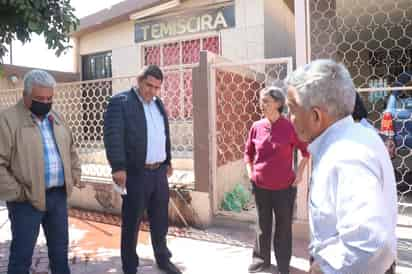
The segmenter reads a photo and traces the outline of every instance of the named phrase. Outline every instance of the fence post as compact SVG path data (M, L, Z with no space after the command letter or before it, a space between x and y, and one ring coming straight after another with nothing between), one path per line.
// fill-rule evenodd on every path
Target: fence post
M207 226L211 222L213 213L212 208L212 175L213 167L211 151L213 145L211 141L212 132L211 125L211 121L212 117L211 113L210 98L211 93L210 86L210 79L209 64L213 58L212 54L201 50L200 55L199 65L192 70L192 81L193 123L193 147L195 186L195 190L192 194L192 204L196 211L202 224Z
M209 100L210 93L209 86L209 79L208 52L202 51L200 54L199 66L193 69L193 112L194 160L195 182L195 190L201 192L205 192L209 193L210 189L211 177L210 171L211 167L210 158L210 147L211 143L209 139L210 132L209 123L210 125Z

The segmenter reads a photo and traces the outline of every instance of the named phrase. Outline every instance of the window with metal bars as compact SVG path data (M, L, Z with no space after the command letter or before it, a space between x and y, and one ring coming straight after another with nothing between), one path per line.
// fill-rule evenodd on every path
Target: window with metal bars
M220 54L220 41L218 36L208 36L210 37L199 38L197 39L183 40L175 42L159 44L155 44L143 47L144 65L155 64L160 66L164 68L171 66L189 64L194 64L198 62L199 58L200 50L206 50L212 52L216 54Z
M108 52L86 55L82 56L82 80L92 80L112 77L112 54L109 50Z
M218 36L209 36L195 39L184 40L160 44L155 44L144 46L142 50L144 65L156 64L161 67L164 73L164 82L162 86L161 95L169 115L170 119L181 120L190 120L192 117L192 76L191 69L199 62L200 50L206 50L220 55L220 40Z

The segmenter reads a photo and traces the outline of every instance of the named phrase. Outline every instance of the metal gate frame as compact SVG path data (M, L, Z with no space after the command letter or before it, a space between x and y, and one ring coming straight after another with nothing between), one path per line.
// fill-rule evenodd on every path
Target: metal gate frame
M254 214L249 214L235 213L228 211L224 211L220 209L220 205L222 193L219 193L219 184L222 184L221 179L218 174L219 166L219 156L218 133L217 122L219 119L217 111L218 106L217 99L217 78L216 74L219 69L232 69L249 70L253 67L261 66L266 68L271 65L286 65L286 75L293 71L293 61L292 57L278 58L260 59L242 62L232 62L220 57L216 56L210 64L209 69L209 87L210 91L209 102L209 112L212 117L209 117L210 139L211 183L211 201L213 214L238 219L252 221L256 220ZM306 172L306 180L298 188L296 203L295 219L304 221L307 220L307 190L308 172ZM264 71L265 77L263 84L267 79L266 70L265 73ZM261 72L257 72L261 77ZM244 140L248 136L243 136Z

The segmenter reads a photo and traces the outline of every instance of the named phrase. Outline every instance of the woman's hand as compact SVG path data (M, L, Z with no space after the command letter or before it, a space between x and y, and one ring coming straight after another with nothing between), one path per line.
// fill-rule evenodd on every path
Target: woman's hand
M253 168L253 164L251 163L247 163L246 165L247 175L250 180L252 179Z
M296 187L299 184L304 180L304 178L303 174L305 169L308 164L309 158L305 157L303 157L299 163L298 169L296 173L296 177L295 180L292 185Z
M298 173L293 183L292 182L292 186L297 187L303 180L303 179L302 175L298 176Z

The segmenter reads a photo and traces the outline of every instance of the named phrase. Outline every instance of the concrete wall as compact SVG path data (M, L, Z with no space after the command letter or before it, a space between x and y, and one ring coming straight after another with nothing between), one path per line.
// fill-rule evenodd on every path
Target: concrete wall
M21 84L16 86L12 84L10 80L6 78L2 77L0 77L0 90L5 89L10 89L17 88L21 86Z
M127 47L133 44L134 39L133 35L133 31L134 25L132 21L126 21L101 30L95 32L91 32L81 37L79 47L79 51L81 55L88 54L122 48Z
M232 60L259 59L264 57L264 0L235 0L236 28L224 30L215 33L221 36L222 55ZM81 36L78 40L78 54L83 55L107 51L112 51L112 73L113 77L133 75L138 73L142 63L140 59L141 47L144 44L136 44L134 41L134 21L127 21L104 29ZM178 39L185 39L192 38L191 36L182 36ZM160 40L157 42L164 42L169 40ZM221 1L210 1L212 3ZM154 41L149 42L154 44Z
M113 77L134 75L138 73L139 69L139 58L140 56L138 47L134 42L134 21L128 21L126 22L120 23L104 29L84 35L79 40L79 54L83 55L107 51L112 51L112 73Z
M112 70L113 76L123 76L136 75L139 73L141 65L140 58L140 48L134 44L123 48L117 48L112 50Z
M264 0L235 0L235 5L236 27L232 29L222 30L221 33L222 56L233 61L256 59L264 58Z
M273 0L265 0L264 7L264 32L265 58L272 58L292 56L295 61L295 45L294 0L281 0L277 1L276 5L273 4Z

